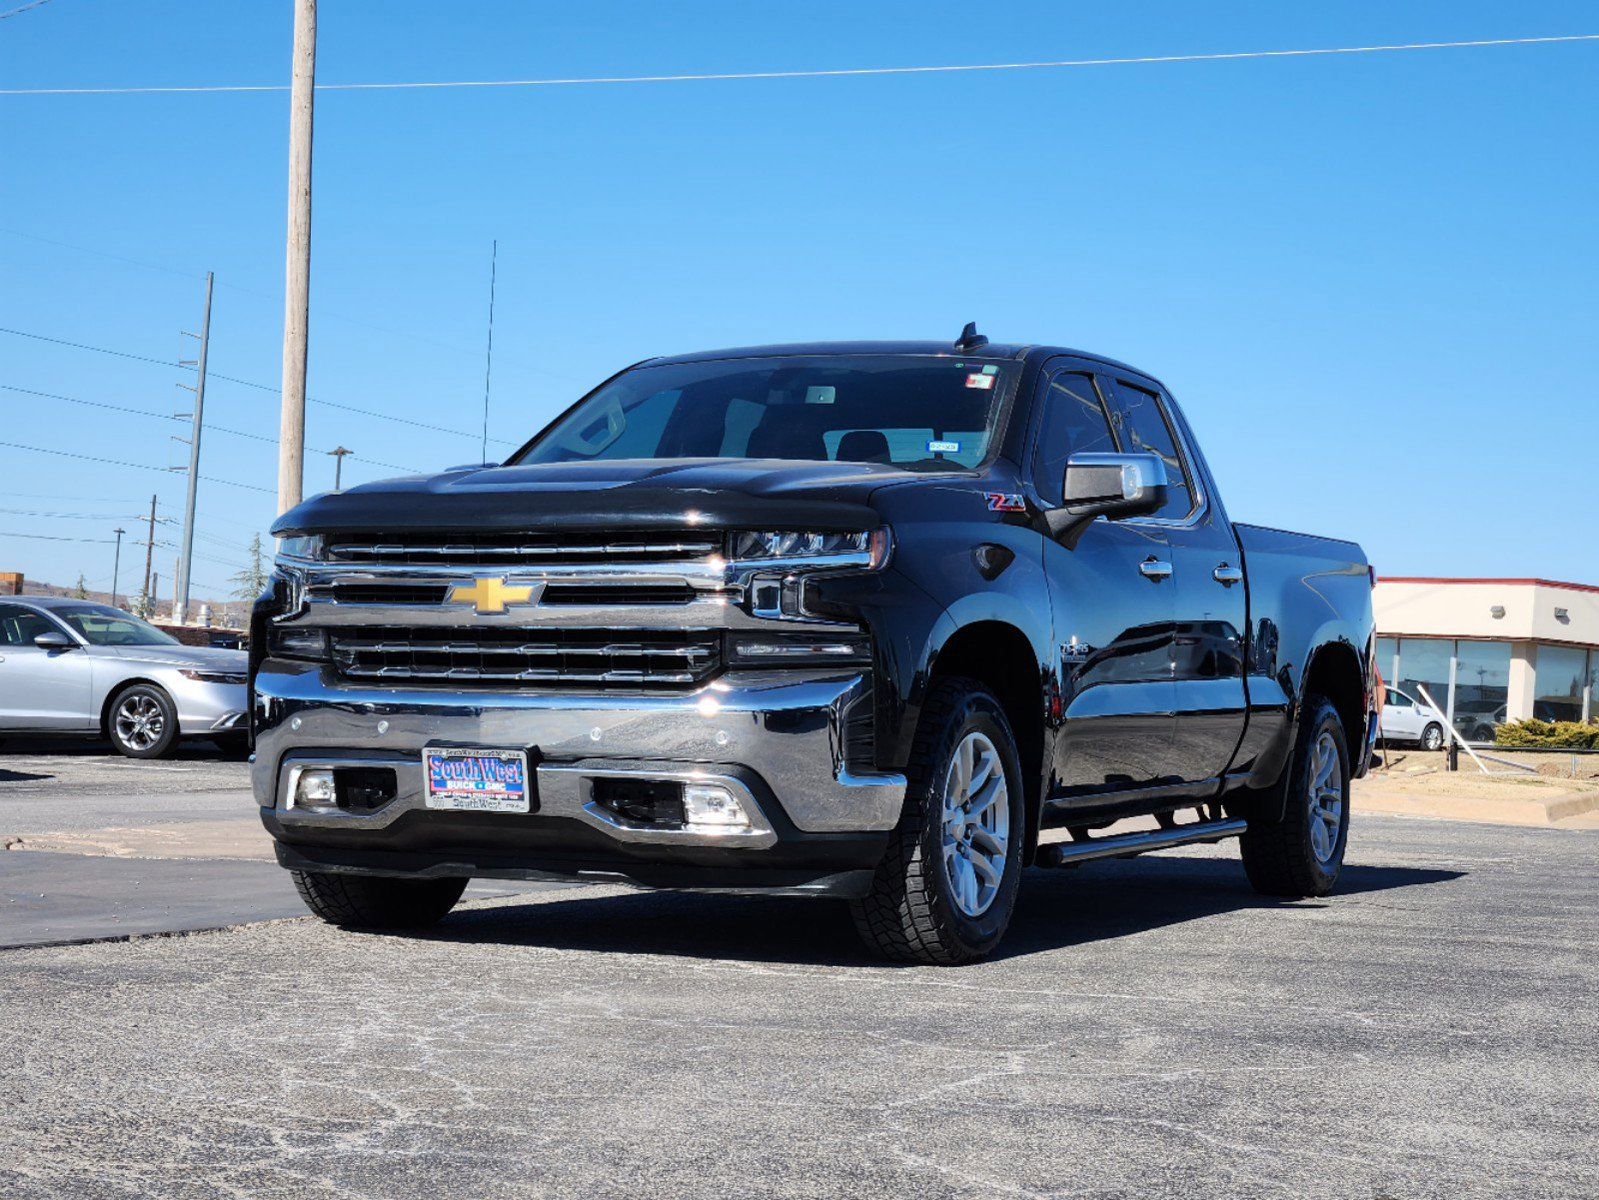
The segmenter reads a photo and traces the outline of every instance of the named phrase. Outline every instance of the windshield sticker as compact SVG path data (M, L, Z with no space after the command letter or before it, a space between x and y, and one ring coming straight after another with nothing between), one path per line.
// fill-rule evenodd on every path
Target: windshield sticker
M926 450L930 453L959 453L961 446L960 441L949 441L931 440L926 443Z
M836 387L829 385L813 385L806 388L805 404L833 404L836 400Z
M983 390L991 390L997 377L994 373L975 372L966 375L965 387Z

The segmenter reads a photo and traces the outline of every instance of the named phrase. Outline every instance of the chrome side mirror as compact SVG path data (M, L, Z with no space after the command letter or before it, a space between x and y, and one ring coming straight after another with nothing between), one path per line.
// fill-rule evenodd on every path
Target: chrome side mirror
M1148 453L1080 453L1070 457L1064 470L1062 506L1045 514L1045 521L1052 536L1074 545L1082 529L1096 517L1104 516L1112 520L1148 515L1159 511L1166 501L1168 493L1168 477L1165 463L1159 456Z
M33 644L38 648L49 651L76 649L77 643L60 631L47 631L36 636L33 640Z

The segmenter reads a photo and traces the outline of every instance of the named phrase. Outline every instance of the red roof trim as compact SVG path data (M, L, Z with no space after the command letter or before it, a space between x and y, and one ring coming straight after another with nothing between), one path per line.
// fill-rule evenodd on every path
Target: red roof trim
M1538 578L1483 578L1461 577L1411 577L1378 575L1376 582L1429 584L1446 584L1531 585L1559 588L1599 594L1599 586Z

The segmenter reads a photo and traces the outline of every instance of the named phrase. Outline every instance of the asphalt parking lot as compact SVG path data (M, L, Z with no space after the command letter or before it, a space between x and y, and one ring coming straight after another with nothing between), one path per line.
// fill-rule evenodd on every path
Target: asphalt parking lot
M823 902L563 888L472 901L426 938L352 934L297 917L184 936L0 951L0 1189L3 1197L701 1197L958 1196L1449 1198L1599 1195L1599 1154L1592 1133L1599 1084L1595 872L1599 833L1360 817L1341 894L1326 902L1267 904L1248 891L1231 847L1192 849L1029 876L1001 958L963 969L886 968L864 957L840 908ZM199 777L188 802L165 800L168 821L219 802ZM0 781L0 832L23 805ZM0 854L0 872L33 856Z

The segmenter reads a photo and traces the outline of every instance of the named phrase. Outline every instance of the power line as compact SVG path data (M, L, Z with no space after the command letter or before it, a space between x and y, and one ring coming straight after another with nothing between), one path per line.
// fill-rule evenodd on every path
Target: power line
M0 333L31 339L75 349L99 353L167 367L183 369L182 363L89 344L71 341L7 327L0 327ZM437 432L447 433L478 440L478 433L436 425L390 414L376 412L313 397L308 397L310 403ZM280 387L230 376L210 371L209 378L274 394L280 394ZM519 445L506 439L492 438L488 440L507 445Z
M9 441L0 441L0 446L101 464L153 471L170 476L170 471L166 468L144 464L104 458L50 448L33 446ZM238 481L205 476L199 476L203 481L222 484L248 490L270 494L270 490Z
M1532 37L1465 40L1355 46L993 63L617 76L532 78L528 79L318 83L316 91L434 90L464 88L515 88L771 80L992 72L1108 66L1146 65L1404 52L1430 50L1537 45L1599 41L1599 33ZM0 95L90 95L223 93L277 93L289 91L289 85L278 84L24 88L0 89Z
M15 385L0 384L0 389L28 395L166 421L181 421L190 419L184 416L91 400L26 388ZM207 426L212 431L257 441L275 444L276 438L212 423ZM373 459L351 452L350 456L375 466L384 467L412 474L422 473L416 468ZM324 450L315 450L316 453L332 453ZM223 378L214 374L212 378Z
M33 540L47 540L59 542L67 542L91 544L113 544L113 539L99 539L15 532L6 530L0 530L0 536L21 538Z
M29 0L31 1L4 12L0 12L0 20L11 18L50 2L50 0Z
M0 234L69 250L149 270L191 279L203 278L204 273L162 264L8 228L0 228ZM317 317L332 319L355 326L403 338L411 342L426 344L458 354L476 357L480 351L460 346L410 330L404 330L354 317L319 305ZM215 284L219 288L279 304L283 303L283 296L220 280ZM579 383L588 382L580 377L551 371L541 365L540 375L547 378L557 378Z

